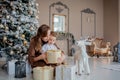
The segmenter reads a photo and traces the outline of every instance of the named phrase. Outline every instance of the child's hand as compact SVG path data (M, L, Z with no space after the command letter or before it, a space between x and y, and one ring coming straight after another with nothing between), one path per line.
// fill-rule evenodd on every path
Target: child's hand
M58 63L62 63L63 59L62 61L62 57L60 57L57 59Z
M61 54L63 61L65 59L65 55L63 51Z
M61 63L64 61L65 57L63 50L61 53L61 57L58 58L58 62Z

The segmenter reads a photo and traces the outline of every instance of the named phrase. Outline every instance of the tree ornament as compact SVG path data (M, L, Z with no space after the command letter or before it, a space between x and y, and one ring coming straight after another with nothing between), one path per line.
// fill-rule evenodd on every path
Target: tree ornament
M26 46L27 46L27 42L28 41L24 40L23 45Z
M36 2L36 6L39 6L38 2L37 4Z
M0 28L4 28L3 24L0 24Z
M13 55L14 53L13 49L12 51L11 49L10 54Z
M7 26L5 26L5 31L8 31L9 29L9 27Z
M40 19L38 18L40 17L36 16L37 19Z
M33 4L29 3L28 6L31 6Z
M11 10L15 10L15 6L10 7L13 9Z
M28 12L31 16L33 13L30 9Z
M17 51L17 53L20 53L20 51Z
M30 27L31 32L33 29L34 31L33 27Z
M14 43L10 42L9 45L12 46L13 44Z
M16 11L14 9L12 12L13 15L16 15Z
M11 6L13 6L13 2L11 0L10 5Z
M15 36L17 39L19 37L17 33Z
M23 4L19 3L20 6L23 6L21 5Z
M25 36L23 33L21 36L24 40Z
M9 19L10 17L11 16L7 15L6 18Z
M7 39L7 37L5 35L3 38L4 43Z
M19 26L16 28L19 30L21 30L21 27Z

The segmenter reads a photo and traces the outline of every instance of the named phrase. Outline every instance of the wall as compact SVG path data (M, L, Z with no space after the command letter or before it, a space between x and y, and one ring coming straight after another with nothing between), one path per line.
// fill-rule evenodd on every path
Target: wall
M118 7L119 11L118 9L119 13L118 11L119 15L118 13L119 19L119 26L118 24L119 28L119 43L120 41L120 0L119 1L119 9Z
M65 4L70 8L69 23L70 32L73 33L76 39L80 39L81 31L80 33L81 29L81 20L80 22L81 18L80 15L80 11L84 9L89 8L95 11L96 13L96 33L97 37L103 37L103 0L37 0L38 5L39 3L39 8L38 8L40 12L39 15L39 20L40 24L48 24L49 26L49 5L55 2L60 1Z
M119 35L117 34L119 34L118 21L118 0L104 0L104 36L105 40L110 41L112 44L112 46L116 44L117 43L119 39Z

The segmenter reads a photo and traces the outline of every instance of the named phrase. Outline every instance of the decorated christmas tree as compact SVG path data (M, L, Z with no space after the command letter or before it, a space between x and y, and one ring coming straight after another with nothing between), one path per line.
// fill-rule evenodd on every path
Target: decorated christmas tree
M5 57L10 60L13 59L18 59L23 58L23 55L26 54L28 49L31 36L32 36L36 34L37 27L39 26L37 18L38 18L37 13L38 13L37 8L38 4L35 3L35 0L0 0L0 55L1 57Z

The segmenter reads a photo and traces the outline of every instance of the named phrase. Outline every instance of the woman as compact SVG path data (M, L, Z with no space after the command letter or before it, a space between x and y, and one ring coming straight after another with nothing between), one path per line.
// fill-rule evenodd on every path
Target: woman
M45 54L41 54L40 52L43 45L47 43L49 38L50 32L50 27L47 25L44 24L42 25L38 28L37 34L31 39L30 44L29 50L28 53L28 59L30 64L32 68L39 66L41 67L49 65L44 61L46 61L45 58L46 60L46 55ZM61 62L64 60L62 59L60 60L58 61Z

